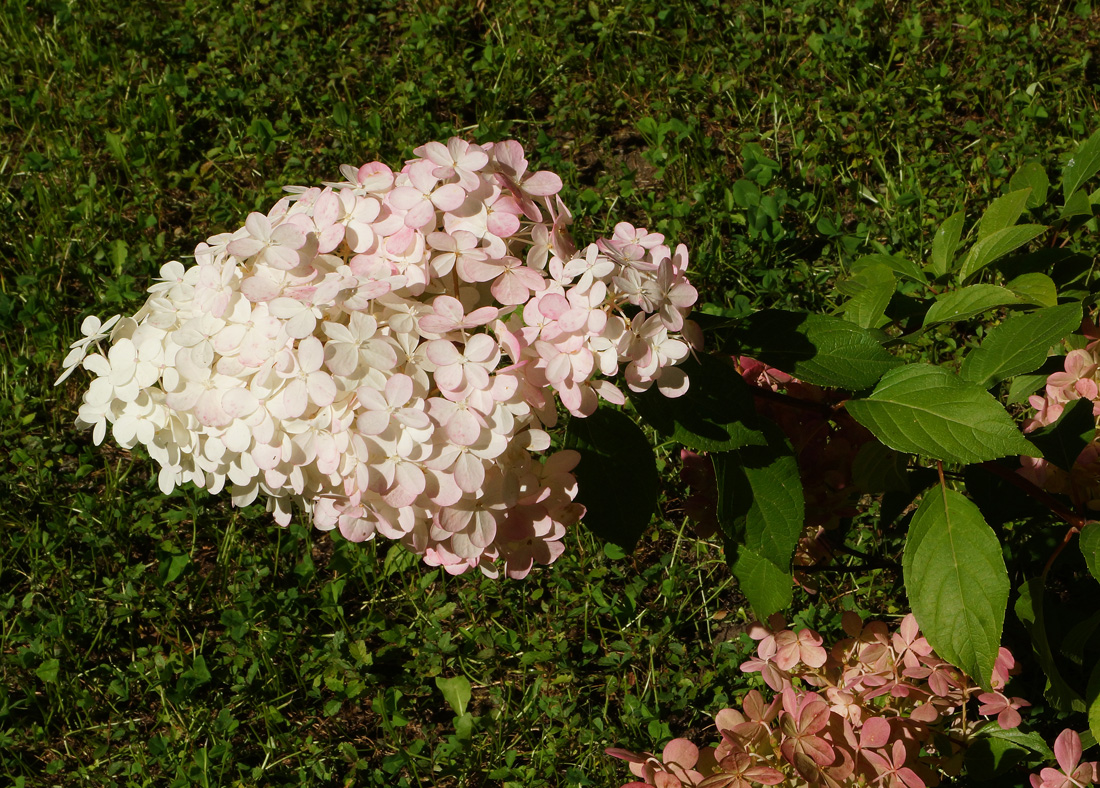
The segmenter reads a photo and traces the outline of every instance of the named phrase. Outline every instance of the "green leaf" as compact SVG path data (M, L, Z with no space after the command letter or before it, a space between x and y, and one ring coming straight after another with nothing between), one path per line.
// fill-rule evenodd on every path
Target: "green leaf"
M940 656L958 667L988 689L999 648L1010 587L999 541L974 504L958 492L937 486L926 494L910 524L903 556L904 581L911 608L925 637Z
M741 344L741 352L791 374L807 383L856 391L873 385L885 372L902 363L882 347L874 334L847 321L836 317L776 310L763 310L752 315L733 331L734 338Z
M788 606L792 597L791 559L804 524L804 497L796 460L788 444L778 429L773 426L768 429L769 445L746 447L740 450L712 455L718 489L718 515L727 559L743 593L759 617L763 618Z
M472 696L471 684L463 675L447 679L440 677L435 677L435 684L442 693L444 698L456 716L460 717L466 713L467 706Z
M1027 631L1032 641L1032 645L1047 681L1046 696L1058 710L1064 713L1085 711L1085 704L1081 696L1068 685L1062 677L1051 650L1046 632L1044 606L1044 581L1040 578L1032 578L1018 588L1019 595L1014 607L1015 613Z
M574 418L569 421L565 442L566 447L577 450L582 457L574 472L578 485L577 501L585 506L584 524L599 537L618 545L629 553L633 550L656 509L659 478L652 447L642 430L625 414L609 408L601 408L587 418Z
M460 740L469 740L472 736L475 720L474 716L468 712L455 717L454 722L456 737Z
M1032 432L1025 437L1041 450L1044 458L1058 467L1067 471L1071 470L1081 452L1096 438L1096 422L1092 412L1093 404L1091 400L1079 399L1067 405L1057 421Z
M122 135L115 134L108 131L105 134L105 139L108 149L117 160L124 163L128 162L128 157Z
M35 670L36 676L42 681L46 683L56 683L58 679L60 664L59 660L55 658L43 660Z
M1006 730L991 721L979 730L967 748L964 758L967 776L973 780L986 781L1002 775L1024 763L1036 763L1054 758L1053 754L1040 735L1034 732L1026 733L1017 728Z
M761 192L760 187L754 182L744 179L740 179L734 183L732 190L732 195L737 205L744 209L755 207L760 204Z
M891 269L884 265L876 264L861 269L853 278L848 281L849 286L855 285L857 289L853 296L842 305L845 319L865 329L876 328L883 322L883 315L896 289L896 280Z
M977 284L951 291L937 297L935 302L925 315L924 326L930 326L935 324L965 320L993 308L1019 304L1020 300L1016 294L1007 288L990 284Z
M1092 216L1092 204L1087 194L1082 191L1073 193L1065 203L1059 215L1059 220L1064 220L1079 216Z
M979 241L1000 230L1013 226L1025 210L1031 191L1029 187L1014 191L996 198L985 211L979 223L978 236Z
M1045 204L1049 187L1049 179L1045 169L1040 163L1033 161L1025 164L1011 177L1008 188L1015 190L1030 188L1031 192L1027 201L1027 208L1032 209Z
M965 282L981 270L998 259L1023 246L1047 230L1046 225L1024 224L1001 229L977 241L971 248L963 262L959 275L959 282Z
M906 278L921 284L926 284L927 278L920 267L910 260L901 256L881 254L871 254L860 257L851 264L850 269L853 274L861 273L865 269L879 265L883 265L899 276Z
M946 369L928 364L911 364L887 373L869 397L849 401L846 407L852 417L869 429L885 444L895 450L924 455L936 459L964 463L976 463L1011 455L1040 456L1040 452L1024 438L1007 412L987 391L963 381Z
M207 666L203 655L199 654L194 656L191 667L180 674L180 678L189 683L193 688L209 682L212 680L212 676Z
M905 456L876 441L869 441L860 447L852 466L852 481L863 492L875 494L893 491L905 491L909 489L909 481L906 473L907 465Z
M1087 647L1100 625L1100 610L1090 616L1078 621L1070 629L1063 638L1059 648L1061 654L1079 666L1083 666Z
M1029 374L1015 376L1011 381L1006 399L1009 404L1020 404L1026 401L1031 395L1045 385L1048 375L1042 374Z
M954 256L960 242L965 216L965 211L959 211L946 219L939 227L933 239L931 258L932 262L931 267L935 276L942 276L953 268L952 264Z
M1063 196L1068 201L1084 182L1100 170L1100 130L1091 135L1088 139L1080 144L1063 169L1062 186Z
M1100 581L1100 523L1092 522L1085 525L1082 529L1079 536L1079 547L1085 559L1087 567L1094 578Z
M963 379L987 388L1000 381L1018 374L1032 372L1044 363L1051 347L1067 335L1077 330L1081 323L1081 303L1075 302L1011 316L987 334L980 347L970 351L964 359L960 372Z
M1085 699L1089 728L1094 737L1100 739L1100 663L1097 663L1091 672L1087 685Z
M631 393L631 399L640 416L663 437L695 450L712 452L732 450L750 444L765 445L768 441L760 430L751 388L730 364L713 355L700 355L698 360L690 359L681 365L690 382L688 390L682 397L668 398L653 387L642 393Z
M1040 306L1057 306L1057 288L1050 276L1037 272L1023 274L1009 281L1007 285L1008 289L1017 295L1023 303L1034 304Z
M161 565L161 572L165 582L174 582L183 572L190 562L190 558L188 554L184 553L176 553L168 557Z

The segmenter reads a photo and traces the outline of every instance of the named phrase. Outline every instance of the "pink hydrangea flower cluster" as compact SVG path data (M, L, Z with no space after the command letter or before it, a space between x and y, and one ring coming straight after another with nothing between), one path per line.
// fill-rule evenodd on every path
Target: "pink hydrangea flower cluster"
M1043 395L1032 395L1028 401L1036 413L1024 423L1024 432L1030 432L1056 422L1070 403L1079 399L1091 400L1093 417L1100 420L1100 349L1096 328L1086 321L1085 334L1094 340L1084 348L1070 351L1064 358L1064 370L1049 375ZM1068 472L1044 459L1021 456L1021 475L1048 491L1069 496L1078 508L1085 507L1095 511L1100 509L1100 438L1096 438L1084 448Z
M239 507L262 497L279 524L289 524L296 503L320 529L338 529L351 541L384 535L454 574L476 567L518 578L561 554L564 529L582 516L572 472L579 454L564 450L546 457L559 403L574 416L591 415L601 398L620 405L626 399L614 381L620 374L633 391L655 386L671 397L685 392L689 382L676 364L685 359L698 329L684 318L698 295L686 278L688 251L682 244L671 250L662 235L621 223L610 237L577 251L567 231L572 217L558 195L563 182L551 171L532 172L519 142L477 145L454 139L426 144L396 173L380 162L341 168L346 180L314 188L294 187L266 213L251 213L242 228L197 245L194 266L166 263L144 306L132 318L86 319L58 383L79 365L95 375L79 409L78 424L92 428L97 445L110 430L122 448L143 444L160 467L159 485L166 494L187 481L216 494L227 486ZM87 355L109 333L109 351Z
M1100 762L1081 762L1083 751L1080 736L1073 729L1066 729L1057 737L1053 749L1059 769L1048 767L1041 770L1040 774L1030 776L1031 788L1081 788L1100 782Z
M671 741L660 756L611 748L609 754L628 761L636 780L623 788L699 786L703 788L748 788L755 785L844 786L885 786L889 788L920 788L938 784L940 774L956 772L961 760L957 757L978 728L989 723L966 712L970 699L978 700L978 717L996 717L996 724L1007 729L1020 724L1019 709L1030 704L1002 693L1010 675L1018 672L1012 655L1002 647L995 665L991 692L985 693L958 669L937 657L919 631L914 616L906 615L895 632L881 622L864 623L855 613L846 613L842 622L848 637L826 650L821 635L807 628L797 632L786 628L781 616L773 616L769 627L754 625L749 635L759 642L755 657L742 665L744 672L759 672L774 694L770 700L754 689L745 695L740 709L723 709L714 717L721 739L717 746L700 748L684 738Z

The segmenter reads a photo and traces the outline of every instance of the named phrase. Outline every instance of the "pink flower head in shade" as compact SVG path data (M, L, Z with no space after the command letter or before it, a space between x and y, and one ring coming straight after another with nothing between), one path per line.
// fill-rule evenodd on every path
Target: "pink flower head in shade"
M685 318L697 295L685 278L687 247L671 250L658 235L631 228L578 251L567 233L572 217L560 198L561 179L549 171L533 171L518 141L481 145L455 138L425 144L396 172L380 162L341 167L343 181L293 188L266 213L250 212L241 228L198 244L191 268L174 261L164 265L145 305L131 318L87 318L63 365L62 382L78 365L95 375L76 416L100 444L108 432L127 450L141 443L160 467L157 483L166 494L187 481L215 493L228 486L236 506L263 500L279 525L289 524L296 507L323 530L338 529L348 540L393 539L453 575L472 569L519 578L562 554L564 532L582 517L573 470L580 457L575 451L549 451L558 403L577 418L592 414L601 400L624 404L620 380L639 392L655 385L670 397L684 393L689 382L676 365L686 357L694 325ZM684 752L672 752L668 780L691 774Z
M1073 729L1065 729L1057 738L1053 747L1059 769L1047 767L1042 769L1039 775L1030 775L1030 782L1033 788L1077 788L1092 785L1100 779L1099 763L1091 762L1081 763L1082 749L1080 737Z
M713 717L720 739L712 748L675 738L661 756L615 749L607 752L630 762L635 781L628 787L697 785L701 788L746 788L759 785L789 785L810 788L923 788L934 785L961 760L963 749L983 726L1013 727L1027 702L995 692L986 694L964 674L938 657L923 638L912 615L904 616L894 631L884 622L866 622L850 611L841 620L847 637L829 646L812 629L790 630L781 616L773 615L765 625L753 624L747 633L758 643L755 657L741 666L746 672L761 671L773 694L752 690L743 697L741 708L722 709ZM1096 764L1080 764L1080 740L1069 730L1054 745L1060 769L1049 768L1031 778L1032 788L1072 788L1094 783ZM1011 654L1002 648L995 670L995 685L1017 671ZM973 713L975 697L979 700L978 719ZM993 723L981 717L998 716Z
M1048 378L1043 395L1031 395L1028 402L1035 412L1024 424L1024 432L1031 432L1056 422L1073 402L1083 399L1090 404L1094 420L1100 419L1100 352L1096 341L1097 327L1086 317L1081 332L1092 341L1083 349L1071 349L1064 358L1062 371L1053 373ZM1081 451L1072 468L1065 470L1042 459L1021 457L1020 475L1047 491L1069 496L1077 507L1100 511L1100 435L1094 435L1092 441Z

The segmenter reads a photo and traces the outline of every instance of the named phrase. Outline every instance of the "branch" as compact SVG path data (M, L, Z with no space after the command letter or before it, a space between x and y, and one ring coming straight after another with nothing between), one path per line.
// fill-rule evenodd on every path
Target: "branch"
M1075 529L1080 530L1087 522L1084 518L1075 513L1048 493L1027 479L995 462L989 462L981 463L979 467L1002 478L1045 505L1055 514Z

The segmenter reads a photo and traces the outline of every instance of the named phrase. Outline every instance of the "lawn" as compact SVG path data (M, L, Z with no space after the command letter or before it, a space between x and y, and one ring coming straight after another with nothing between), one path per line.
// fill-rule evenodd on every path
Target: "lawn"
M85 315L132 314L164 261L189 261L198 240L240 227L249 211L269 208L285 185L337 180L340 165L379 160L398 166L421 143L457 135L478 142L517 138L537 168L559 172L582 244L626 220L689 245L701 312L735 318L769 305L831 311L830 287L858 255L882 251L926 259L935 226L960 208L977 213L1028 160L1053 165L1100 125L1100 12L1086 2L1059 5L848 1L565 3L289 2L78 4L59 0L0 5L0 689L0 775L15 785L607 786L627 781L624 765L603 755L605 746L649 747L711 725L709 715L761 682L738 669L754 646L744 633L751 616L715 541L697 538L684 516L677 446L660 447L661 514L629 557L578 526L566 538L565 556L520 581L448 576L384 541L356 544L295 524L279 529L261 506L232 510L226 498L188 489L163 496L149 457L101 445L73 426L83 375L52 387ZM894 617L908 609L897 571L877 567L822 575L818 593L796 593L795 621L835 633L843 610ZM473 687L466 709L449 689L458 676Z

